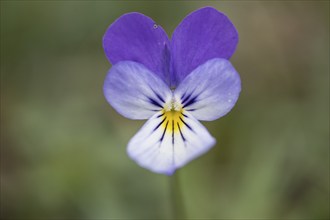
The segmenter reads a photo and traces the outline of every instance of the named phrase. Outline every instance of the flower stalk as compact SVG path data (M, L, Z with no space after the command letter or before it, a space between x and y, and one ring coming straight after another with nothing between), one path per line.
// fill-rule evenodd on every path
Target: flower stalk
M175 219L184 219L186 218L185 214L185 207L181 189L179 173L177 172L176 172L171 176L169 176L170 182L170 198L172 213L172 218Z

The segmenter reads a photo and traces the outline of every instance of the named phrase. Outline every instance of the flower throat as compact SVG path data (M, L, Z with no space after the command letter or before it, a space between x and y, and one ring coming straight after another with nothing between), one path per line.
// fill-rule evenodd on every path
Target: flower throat
M181 132L182 129L184 125L185 124L184 119L183 109L181 103L178 103L176 100L172 99L171 102L164 106L163 110L162 111L162 125L164 128L166 133L167 132Z

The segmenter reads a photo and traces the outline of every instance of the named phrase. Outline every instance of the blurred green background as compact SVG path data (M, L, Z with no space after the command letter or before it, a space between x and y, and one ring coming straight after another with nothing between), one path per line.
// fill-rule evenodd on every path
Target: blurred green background
M178 171L187 218L242 219L329 219L329 1L153 1L1 1L1 218L78 219L147 219L172 218L169 185L169 177L152 173L136 165L126 154L126 144L144 122L128 120L116 113L106 101L102 92L103 81L110 65L104 54L101 41L106 28L123 13L137 11L150 16L170 34L183 18L192 11L209 4L228 15L238 30L240 38L238 48L231 61L241 75L242 83L242 93L236 106L228 115L216 121L204 124L217 139L217 145L209 152Z

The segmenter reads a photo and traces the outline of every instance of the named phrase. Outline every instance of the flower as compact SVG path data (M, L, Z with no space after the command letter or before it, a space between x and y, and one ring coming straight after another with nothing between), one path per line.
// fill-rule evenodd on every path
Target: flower
M193 159L207 152L216 142L206 129L198 120L211 121L222 117L232 109L238 99L241 88L240 76L228 60L235 51L238 40L237 31L229 19L222 13L211 7L205 7L189 14L174 31L171 41L167 37L165 31L150 18L140 13L130 13L122 15L107 29L103 39L103 46L107 57L113 65L106 77L104 84L104 95L112 107L120 114L130 119L149 119L128 144L127 151L129 156L141 166L154 172L170 175Z

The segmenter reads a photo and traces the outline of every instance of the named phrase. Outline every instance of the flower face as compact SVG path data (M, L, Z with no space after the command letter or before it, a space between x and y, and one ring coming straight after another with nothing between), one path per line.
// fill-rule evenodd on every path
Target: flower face
M141 166L155 172L170 175L177 169L210 149L215 144L215 140L198 120L212 121L225 115L232 109L238 99L241 88L240 77L234 68L228 60L234 52L238 41L238 37L236 29L227 17L213 8L207 7L198 10L187 16L175 30L170 41L163 29L152 20L141 13L128 13L117 19L107 30L103 39L103 46L107 57L113 65L106 77L104 85L104 93L107 100L118 113L130 119L149 119L146 123L130 141L127 150L129 156Z

